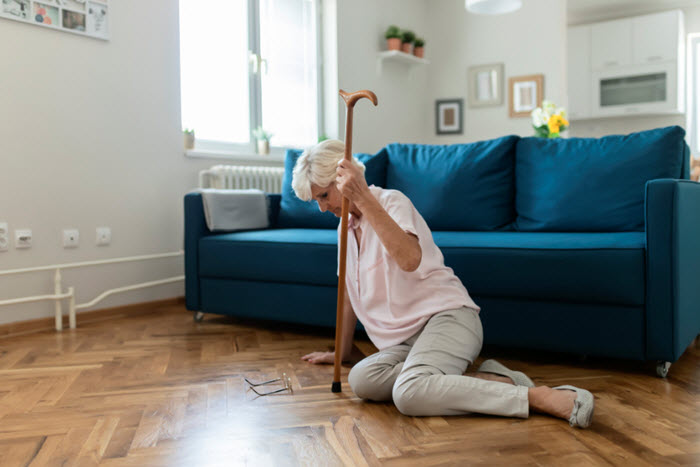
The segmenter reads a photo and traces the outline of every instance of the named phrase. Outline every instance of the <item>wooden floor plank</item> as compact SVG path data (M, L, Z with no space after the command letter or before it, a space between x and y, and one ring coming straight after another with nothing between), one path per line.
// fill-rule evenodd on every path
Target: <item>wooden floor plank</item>
M590 389L596 397L596 417L590 430L571 429L565 421L534 413L527 419L511 419L475 414L457 417L404 417L391 402L373 403L357 399L346 381L352 364L345 364L341 370L342 393L331 393L332 366L315 366L299 359L308 352L333 348L333 330L208 315L202 323L196 323L180 303L168 303L141 314L113 311L110 320L93 319L74 330L36 332L0 338L0 465L341 465L345 466L482 464L487 465L700 465L700 345L697 339L671 368L668 379L656 378L652 365L612 359L581 359L571 355L486 348L482 358L493 357L531 376L537 384L556 385L570 383ZM281 377L286 372L294 391L260 397L244 382L244 376L256 382ZM366 338L357 340L354 350L356 360L377 351ZM259 387L263 392L281 387L278 383Z

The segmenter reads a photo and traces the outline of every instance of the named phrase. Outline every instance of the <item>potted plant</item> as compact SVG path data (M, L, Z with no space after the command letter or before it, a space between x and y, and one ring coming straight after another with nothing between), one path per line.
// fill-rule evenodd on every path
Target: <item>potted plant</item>
M401 35L402 39L402 51L406 53L411 53L411 46L415 38L415 33L409 30L404 30Z
M392 25L388 27L385 33L385 37L387 41L387 46L388 50L400 50L401 46L401 39L402 37L400 29L396 25Z
M185 150L190 150L194 149L195 135L194 129L185 128L183 131L184 143Z
M424 47L425 43L424 39L420 38L416 38L413 43L414 44L414 48L413 52L416 57L423 58L424 54Z
M253 130L253 135L257 141L257 153L263 155L269 154L270 147L269 146L269 142L273 134L264 130L261 126Z

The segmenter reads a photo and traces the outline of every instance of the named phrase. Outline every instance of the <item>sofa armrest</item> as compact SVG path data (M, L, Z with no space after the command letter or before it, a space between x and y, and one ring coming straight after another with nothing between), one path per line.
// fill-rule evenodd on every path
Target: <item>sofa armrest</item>
M684 180L661 179L649 181L646 185L645 205L647 285L646 310L647 358L672 362L677 360L700 331L700 288L698 270L700 263L700 183Z
M184 221L185 243L184 247L186 308L193 311L197 311L201 309L200 300L200 285L198 273L199 269L198 265L199 255L198 247L200 238L211 235L206 223L203 206L201 193L188 193L184 199Z
M281 199L281 194L274 194L266 193L268 201L268 205L269 223L270 227L275 227L277 222L278 215L279 215Z
M184 201L185 243L184 247L185 255L185 279L186 309L198 312L201 308L199 273L199 240L203 237L214 234L207 228L201 193L194 192L186 194ZM280 207L281 194L266 194L268 202L268 214L270 226L275 226Z

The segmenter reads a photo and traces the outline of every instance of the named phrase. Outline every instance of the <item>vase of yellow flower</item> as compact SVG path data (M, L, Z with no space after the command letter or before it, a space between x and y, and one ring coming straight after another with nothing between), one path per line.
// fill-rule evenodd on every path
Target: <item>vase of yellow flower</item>
M560 137L560 133L568 129L569 123L566 118L566 112L564 108L557 107L552 101L544 100L541 107L536 108L531 114L533 126L535 132L535 136L546 138L556 138Z

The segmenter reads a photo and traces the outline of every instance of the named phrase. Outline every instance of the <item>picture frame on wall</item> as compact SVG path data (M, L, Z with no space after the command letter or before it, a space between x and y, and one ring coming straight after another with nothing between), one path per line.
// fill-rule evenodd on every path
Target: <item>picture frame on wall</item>
M439 135L454 134L463 134L463 99L444 99L442 100L436 100L436 133Z
M47 28L103 40L109 40L109 0L0 0L0 18L12 20Z
M9 1L2 0L0 3L0 14L8 18L23 21L29 21L31 12L30 9L30 0L7 0Z
M468 102L470 107L479 107L498 106L503 104L503 80L504 66L501 62L495 64L491 64L472 66L468 68Z
M536 108L541 106L543 98L543 94L544 74L536 74L535 75L519 76L509 78L509 115L511 118L524 117L529 117L532 111Z

